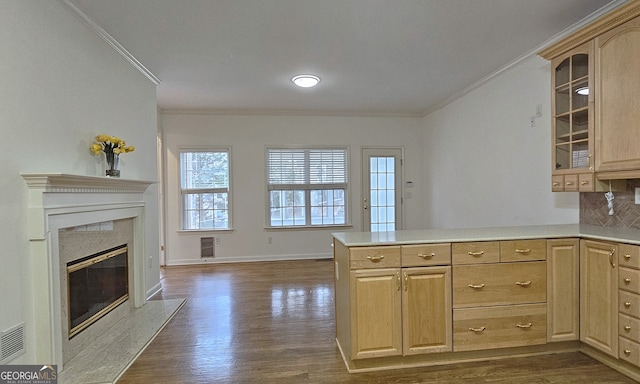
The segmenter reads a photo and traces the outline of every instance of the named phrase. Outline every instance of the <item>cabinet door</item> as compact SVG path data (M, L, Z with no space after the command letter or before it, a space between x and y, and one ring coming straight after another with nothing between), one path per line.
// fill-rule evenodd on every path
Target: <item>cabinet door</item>
M579 340L579 243L578 239L558 239L547 241L547 277L547 321L547 341L551 342L556 341Z
M452 351L452 322L451 299L451 266L441 267L413 268L403 268L403 297L402 301L403 313L403 354L408 355L422 353Z
M592 83L593 65L593 42L588 42L552 60L552 153L553 175L565 175L562 188L553 184L552 191L578 191L578 173L593 173L592 157L593 151L593 115L592 111L593 101ZM555 184L559 181L553 180Z
M618 248L616 244L586 240L581 240L580 263L580 341L615 357L618 355L618 318L617 307L618 293L617 280L618 270L615 263Z
M350 272L351 282L351 359L357 359L401 355L402 351L401 279L399 267L389 269L378 269L356 270Z
M636 170L640 169L640 141L636 139L640 136L640 99L637 94L640 87L640 54L640 18L635 18L601 35L596 38L595 76L596 82L595 94L596 106L595 110L596 114L596 171L607 171Z

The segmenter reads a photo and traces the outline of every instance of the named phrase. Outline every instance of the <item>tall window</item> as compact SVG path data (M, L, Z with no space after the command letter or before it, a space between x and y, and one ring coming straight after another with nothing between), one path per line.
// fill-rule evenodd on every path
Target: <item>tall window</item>
M181 150L180 155L180 167L182 211L182 230L201 230L230 229L230 153L229 148L210 150Z
M320 226L343 225L347 222L346 212L347 190L348 185L347 170L347 148L267 148L267 188L269 196L269 216L268 225L272 227L303 226Z

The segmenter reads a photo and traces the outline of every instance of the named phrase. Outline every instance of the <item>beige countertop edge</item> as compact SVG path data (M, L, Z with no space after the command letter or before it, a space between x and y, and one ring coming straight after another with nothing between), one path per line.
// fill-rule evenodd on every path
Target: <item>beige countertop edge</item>
M367 246L425 244L432 243L463 242L508 240L519 240L543 238L547 239L576 237L607 241L619 242L640 245L640 230L628 228L605 227L581 224L561 224L557 225L515 226L476 228L409 230L383 232L336 232L332 234L335 239L346 246Z

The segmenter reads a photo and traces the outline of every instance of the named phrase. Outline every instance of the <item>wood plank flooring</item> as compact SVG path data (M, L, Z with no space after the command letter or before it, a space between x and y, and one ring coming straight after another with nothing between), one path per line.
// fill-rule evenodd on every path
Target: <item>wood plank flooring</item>
M525 358L515 358L486 362L352 374L347 373L335 343L333 264L330 259L297 261L225 264L199 266L167 267L162 270L163 291L156 298L187 298L186 304L122 377L118 383L395 383L633 383L631 379L580 353L571 353Z

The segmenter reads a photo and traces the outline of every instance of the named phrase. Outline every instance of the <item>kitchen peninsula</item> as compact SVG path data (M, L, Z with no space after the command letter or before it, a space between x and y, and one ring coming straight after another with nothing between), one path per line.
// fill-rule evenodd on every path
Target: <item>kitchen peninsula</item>
M336 340L349 372L443 364L573 351L582 351L636 380L640 380L640 230L572 224L513 227L438 230L411 230L387 232L334 232Z

